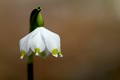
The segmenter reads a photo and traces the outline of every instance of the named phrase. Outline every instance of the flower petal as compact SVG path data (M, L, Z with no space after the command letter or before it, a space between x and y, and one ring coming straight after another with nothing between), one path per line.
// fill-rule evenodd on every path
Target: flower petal
M30 33L29 32L30 36L30 37L34 37L40 30L39 26L38 28L37 28Z
M41 36L41 35L40 31L36 33L32 38L32 42L31 47L32 51L38 54L38 53L43 51L45 49L45 45Z
M28 51L29 51L31 43L31 39L40 29L41 28L36 28L36 29L21 39L19 43L20 45L20 51L24 50L26 54Z
M52 53L54 49L58 49L57 52L58 50L57 54L60 50L60 39L59 35L50 31L43 27L42 28L41 26L40 31L44 39L47 49Z
M26 54L28 52L30 47L31 41L29 38L30 35L29 34L27 35L20 40L20 51L22 51L20 52L25 51Z

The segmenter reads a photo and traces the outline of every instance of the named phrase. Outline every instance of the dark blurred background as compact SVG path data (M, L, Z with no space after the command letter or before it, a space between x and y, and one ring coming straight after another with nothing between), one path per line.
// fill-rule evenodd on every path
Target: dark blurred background
M27 66L26 68L27 59L20 60L19 41L19 40L29 32L29 18L31 11L39 6L43 7L42 8L42 12L45 20L45 27L54 32L58 33L61 37L62 47L62 51L65 57L61 58L55 58L51 55L46 59L42 59L38 57L35 57L34 62L34 72L35 80L120 80L120 0L0 0L0 80L27 80Z

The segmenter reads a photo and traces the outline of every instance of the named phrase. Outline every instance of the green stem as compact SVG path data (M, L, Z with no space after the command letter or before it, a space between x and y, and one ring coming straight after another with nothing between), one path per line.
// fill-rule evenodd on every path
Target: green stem
M28 57L28 63L33 63L33 54L34 54L34 53L29 56Z
M44 21L41 14L41 9L39 6L38 8L33 10L30 16L30 32L31 32L38 27L43 27L44 25ZM28 56L27 70L28 74L28 80L34 80L34 79L33 70L34 72L33 67L33 56L34 58L33 54L34 56L34 52L32 55Z
M27 69L28 79L29 80L34 80L34 76L33 71L34 73L33 66L33 54L29 56L28 57ZM30 32L31 32L36 28L35 21L37 20L35 20L37 16L38 12L38 11L39 10L35 9L31 12L30 19Z
M28 75L28 80L34 80L34 78L33 73L34 75L33 70L34 72L33 67L33 55L31 55L29 56L28 57L27 69Z

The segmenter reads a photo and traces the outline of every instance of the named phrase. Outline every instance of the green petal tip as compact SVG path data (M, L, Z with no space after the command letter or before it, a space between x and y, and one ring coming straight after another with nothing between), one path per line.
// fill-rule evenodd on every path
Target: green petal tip
M20 59L23 59L25 55L25 51L23 49L21 53Z
M59 57L63 57L63 55L61 51L59 53Z
M58 49L53 49L52 51L52 55L55 57L58 57Z
M38 49L37 47L35 50L35 55L38 56L40 51L39 47Z

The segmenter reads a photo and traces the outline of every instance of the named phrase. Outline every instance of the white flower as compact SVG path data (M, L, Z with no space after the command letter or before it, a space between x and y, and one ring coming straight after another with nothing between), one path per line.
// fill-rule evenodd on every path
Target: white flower
M61 53L61 48L60 39L59 35L53 32L52 32L49 30L43 27L39 27L37 28L33 31L24 37L20 40L20 45L21 59L26 55L28 55L28 56L32 54L34 51L35 55L40 55L41 57L45 57L49 55L51 52L53 56L58 57L63 57L63 55Z

